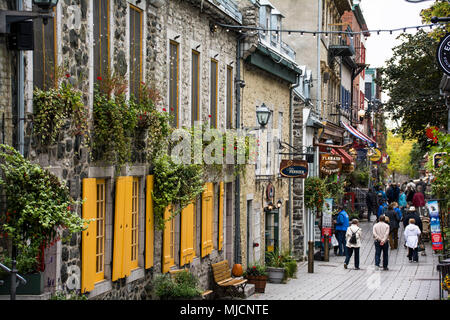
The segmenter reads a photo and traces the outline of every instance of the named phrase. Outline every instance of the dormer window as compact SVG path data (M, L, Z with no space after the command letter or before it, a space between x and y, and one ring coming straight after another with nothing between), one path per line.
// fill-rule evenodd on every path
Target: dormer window
M269 2L265 0L261 0L260 3L261 4L260 9L260 15L259 19L260 27L264 29L271 29L271 16L272 12L271 12L274 8ZM267 32L263 30L263 34L267 34Z
M272 9L271 20L271 29L277 30L281 30L281 21L284 16L277 10L275 8L273 11ZM281 32L279 31L273 31L272 34L272 41L278 43L282 42L281 41Z

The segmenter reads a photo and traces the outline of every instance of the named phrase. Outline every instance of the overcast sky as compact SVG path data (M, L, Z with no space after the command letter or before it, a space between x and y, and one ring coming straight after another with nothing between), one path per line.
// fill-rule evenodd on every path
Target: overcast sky
M385 30L422 25L420 14L420 10L428 8L433 4L433 1L427 1L420 3L410 3L404 0L361 0L360 7L363 13L367 26L369 30ZM396 39L402 32L398 31L391 34L388 32L381 32L380 35L373 33L368 38L366 44L366 63L375 68L384 66L385 62L392 56L392 48L401 43L401 41ZM389 129L395 128L397 124L386 118L386 124ZM388 101L387 93L382 93L382 102ZM416 33L417 29L408 29L407 33Z
M361 8L369 30L388 29L392 29L419 25L423 25L419 14L422 9L429 8L433 3L433 1L427 1L420 3L410 3L404 0L361 0L360 8ZM384 65L385 61L391 57L392 53L391 49L400 43L396 38L401 32L395 32L391 35L386 32L378 34L372 34L367 40L367 44L366 63L370 64L370 67L380 67ZM415 33L416 29L410 29L408 33Z

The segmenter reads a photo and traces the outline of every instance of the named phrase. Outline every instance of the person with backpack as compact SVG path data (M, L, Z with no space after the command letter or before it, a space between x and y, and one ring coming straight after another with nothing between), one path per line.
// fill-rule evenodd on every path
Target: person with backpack
M340 211L337 216L335 223L335 231L336 237L338 241L338 256L345 256L347 251L346 249L345 242L345 236L347 229L349 226L349 219L348 215L341 205L339 208Z
M395 210L396 202L392 202L389 206L387 211L386 212L385 216L389 219L389 224L390 228L389 239L390 248L391 250L399 248L398 247L398 233L400 218L398 213L399 212Z
M359 270L359 253L361 245L361 237L362 231L359 226L359 222L357 219L353 219L351 225L347 228L346 235L346 243L347 251L346 258L344 263L344 267L346 270L354 250L355 253L354 260L355 270Z

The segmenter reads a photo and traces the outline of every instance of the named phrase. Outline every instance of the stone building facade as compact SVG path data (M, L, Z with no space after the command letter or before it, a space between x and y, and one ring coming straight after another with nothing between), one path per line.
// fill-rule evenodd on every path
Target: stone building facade
M162 98L157 107L161 111L165 109L175 114L178 128L189 127L194 120L209 124L213 122L218 129L234 128L234 86L236 59L236 43L237 33L215 25L241 23L238 9L231 14L214 1L192 0L188 1L82 0L62 0L55 9L55 19L49 22L53 31L49 31L54 38L51 55L53 64L64 69L64 77L83 93L83 102L90 109L89 117L92 121L95 82L101 81L98 71L99 64L128 80L128 98L132 92L133 75L157 90ZM148 248L144 245L146 240L145 218L147 177L151 172L151 164L144 161L138 150L133 151L133 161L117 172L114 167L101 162L95 162L84 138L70 134L70 122L65 124L55 143L49 147L42 147L33 135L33 91L36 84L37 52L27 51L25 55L25 103L26 107L25 156L50 171L67 184L74 199L82 199L88 178L103 184L105 216L104 278L87 291L83 288L83 234L74 234L68 242L58 242L46 252L47 267L45 272L46 296L57 291L83 290L91 299L152 299L152 279L163 270L163 232L154 229L153 265L148 268L144 262ZM138 227L138 263L128 276L113 280L114 250L114 215L117 187L117 176L137 178ZM224 230L224 246L219 250L215 239L213 251L205 257L199 255L186 265L180 263L180 216L175 219L174 226L175 258L171 268L188 268L200 281L200 285L204 290L212 288L213 282L210 264L227 258L231 267L234 259L234 175L227 175L220 181L211 176L209 182L213 183L215 195L219 190L219 182L224 182L224 213L222 226ZM0 105L8 120L12 118L14 75L14 52L8 50L3 42L0 46L1 76ZM194 55L198 57L197 118L193 119L193 99L192 80ZM5 127L5 142L12 144L13 126L10 120ZM171 75L173 65L171 48L176 48L176 82ZM139 39L139 53L133 52L130 45L131 37ZM197 242L196 246L200 246L200 213L197 209ZM96 60L95 51L101 43L106 53ZM176 84L176 97L172 96L169 89L171 82ZM214 238L218 233L218 217L214 218ZM24 5L25 10L32 10L31 0L25 0ZM217 211L219 207L219 198L215 198L213 209ZM82 206L73 209L83 216ZM213 76L216 87L212 93ZM103 29L96 24L103 24Z
M295 62L295 52L282 39L282 35L274 32L249 32L243 42L242 69L240 78L245 82L245 86L242 90L242 127L250 130L249 133L256 137L257 145L256 149L258 156L255 164L248 167L241 186L241 213L240 218L242 263L247 266L256 263L264 263L266 251L276 251L285 252L292 249L292 183L291 179L281 177L279 173L281 160L290 158L280 153L288 153L285 143L289 144L292 136L292 93L293 87L297 82L301 71ZM253 6L249 6L250 1L239 1L245 25L255 26L265 29L274 29L281 28L283 15L272 6L263 1L255 2ZM263 104L268 107L271 112L268 124L263 128L259 126L256 115L256 110ZM268 208L270 203L275 207L269 213ZM282 206L277 209L278 201Z

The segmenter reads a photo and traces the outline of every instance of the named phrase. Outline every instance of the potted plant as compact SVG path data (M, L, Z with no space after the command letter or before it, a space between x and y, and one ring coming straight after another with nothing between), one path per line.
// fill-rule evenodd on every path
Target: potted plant
M277 252L279 251L267 251L266 254L266 262L269 281L269 282L274 283L282 283L282 282L285 277L285 263L283 257Z
M255 292L260 293L264 293L268 277L267 272L267 270L265 266L257 264L254 265L251 266L250 265L244 273L244 277L247 279L249 284L254 284L255 286Z
M162 300L201 300L202 290L198 288L198 280L190 272L186 270L178 273L173 277L168 274L161 274L156 277L154 283L154 293Z
M12 147L5 145L0 145L0 185L6 200L7 209L0 214L0 232L13 250L0 256L0 262L12 268L13 251L18 273L27 279L27 285L32 285L33 289L26 293L26 286L18 286L16 294L41 294L43 289L44 253L45 248L51 246L64 235L64 240L69 239L73 233L84 231L88 221L81 218L76 209L80 203L71 198L68 188L54 175L39 166L28 161ZM3 274L3 278L7 281L8 274ZM8 284L3 286L9 292Z

